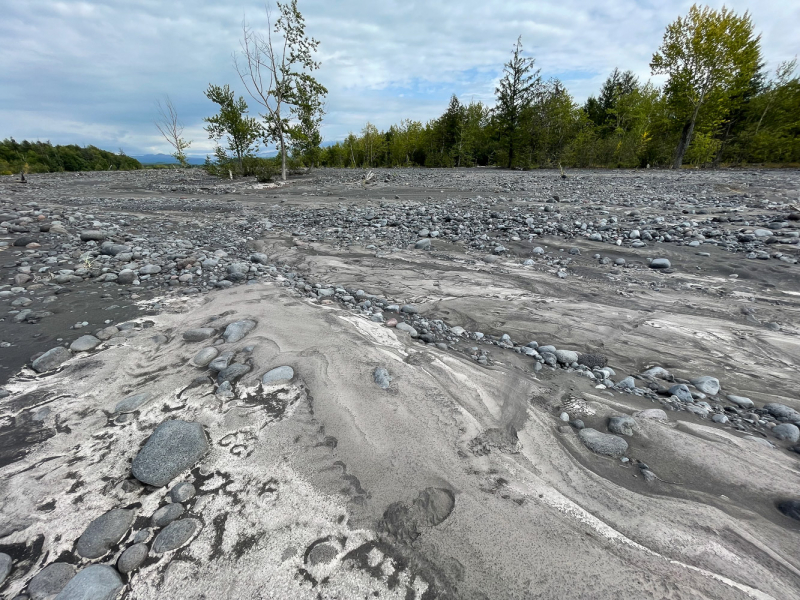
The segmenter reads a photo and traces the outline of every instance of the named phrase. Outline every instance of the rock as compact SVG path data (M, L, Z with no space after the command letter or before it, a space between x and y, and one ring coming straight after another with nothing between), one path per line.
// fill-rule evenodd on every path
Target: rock
M132 395L120 401L115 407L114 412L120 414L135 412L139 407L143 405L151 399L151 394L147 392Z
M231 361L235 355L235 351L226 351L221 353L218 357L214 359L208 364L208 368L213 371L217 371L218 372L223 370L229 366Z
M139 274L144 275L152 275L157 274L161 272L161 266L152 264L148 264L138 269Z
M132 283L137 280L137 273L130 269L123 269L118 273L116 282L121 285L128 285Z
M217 383L220 384L226 381L232 384L234 384L251 370L251 366L246 364L237 363L233 363L218 373L217 379Z
M691 393L688 388L685 384L677 384L669 387L669 393L675 396L682 402L686 403L690 403L694 402L694 398L692 397Z
M785 405L777 403L768 403L763 407L768 413L777 418L784 418L792 422L800 422L800 414L794 409Z
M25 236L18 238L13 242L13 246L18 247L24 247L29 244L37 242L37 238L28 236Z
M135 458L132 465L132 473L140 482L157 487L164 486L182 472L194 466L208 450L208 441L200 423L178 420L164 421L153 432Z
M203 341L215 335L216 331L214 328L196 328L188 330L183 333L183 339L188 342L196 342Z
M714 414L712 417L712 421L716 423L723 424L728 423L729 421L727 415L721 414Z
M76 551L79 555L85 558L98 558L104 555L114 546L118 543L133 524L134 514L133 510L113 509L93 520L80 537L77 544Z
M396 502L390 505L384 513L381 525L381 529L392 538L405 543L413 542L425 529L439 525L447 519L454 509L455 505L455 496L450 489L429 487L421 491L410 506L403 502Z
M223 339L228 343L234 343L239 341L242 339L256 327L257 323L252 320L246 319L231 323L227 326L223 335Z
M72 357L71 352L66 348L59 346L48 351L32 362L32 367L36 372L41 373L55 369Z
M182 503L187 501L196 495L196 490L193 484L186 482L182 482L177 484L170 490L169 494L172 501L178 503Z
M773 434L780 440L795 443L800 441L800 428L793 424L789 423L783 423L776 426L772 429Z
M668 422L668 417L665 411L661 409L647 409L636 413L632 416L639 418L655 420L664 422Z
M585 354L581 353L579 356L577 361L579 365L583 365L593 369L596 368L602 368L606 366L607 362L606 357L601 355L595 354Z
M262 376L262 385L274 385L290 381L294 378L294 372L291 366L280 366L269 371Z
M607 427L610 432L622 435L632 436L637 425L635 420L631 417L626 415L620 416L610 416Z
M160 554L174 550L185 544L202 526L199 520L192 518L187 518L170 523L161 531L155 539L152 545L153 552Z
M96 332L94 336L103 341L105 341L113 337L119 333L119 329L114 325L103 328L102 330Z
M156 510L151 518L151 522L154 527L164 527L179 518L184 512L184 507L179 503L170 503Z
M649 369L642 373L641 372L641 377L649 379L654 379L656 378L666 380L671 380L672 378L671 374L665 369L661 367L656 366Z
M250 256L251 262L259 264L265 265L269 263L269 258L266 254L262 253L255 253Z
M558 362L564 365L570 365L578 361L579 356L577 352L568 350L562 350L558 349L555 353Z
M308 554L306 561L308 565L327 564L334 560L338 554L338 550L330 544L326 543L322 543L314 546Z
M215 347L206 347L199 351L193 358L191 362L195 367L207 367L211 361L215 359L219 354L219 350Z
M55 600L113 600L122 588L123 583L117 571L111 567L103 565L92 565L85 568L72 578L58 595Z
M617 458L622 456L627 452L628 446L627 442L621 437L614 435L602 433L592 428L585 428L580 430L578 435L585 445L591 450L599 454Z
M76 570L74 566L70 564L58 562L54 562L46 566L30 580L26 589L32 600L40 600L51 599L61 592L70 580L75 576Z
M122 573L128 573L137 569L147 558L149 550L146 544L142 543L136 543L125 550L120 557L117 563L118 570Z
M70 344L70 349L74 352L83 352L92 350L98 346L102 341L92 335L83 335Z
M431 250L431 241L428 237L423 239L419 239L415 244L414 248L422 250Z
M653 269L671 269L671 264L669 260L665 258L657 258L650 261L649 267Z
M12 569L13 563L12 557L5 553L0 553L0 587L2 585Z
M796 520L800 520L800 500L786 500L778 504L778 509L785 515L791 518Z
M720 390L720 384L717 378L707 376L704 376L691 380L691 383L700 391L706 394L714 396L718 394Z
M636 387L634 378L632 376L628 376L616 384L617 389L624 390L629 389L633 389Z
M100 231L96 230L88 230L80 232L80 237L81 241L97 241L101 242L105 240L107 236L106 234Z
M386 368L379 367L374 370L373 375L374 382L383 389L389 389L392 379L392 378Z
M415 328L411 326L404 322L397 322L396 329L403 331L409 334L413 338L417 338L419 334Z
M112 256L117 256L118 254L127 253L131 252L131 247L127 245L121 244L117 244L110 242L104 242L100 247L101 254Z
M749 398L735 395L727 395L727 399L731 402L743 408L752 408L755 406L753 401Z

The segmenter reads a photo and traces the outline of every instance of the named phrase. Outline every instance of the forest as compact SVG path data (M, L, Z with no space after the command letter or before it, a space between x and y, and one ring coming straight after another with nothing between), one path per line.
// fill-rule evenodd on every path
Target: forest
M13 138L0 141L0 175L7 175L24 173L43 173L69 171L126 170L142 169L142 165L136 160L121 153L115 154L90 145L83 147L76 145L53 145L49 142L31 142L27 141L17 142Z

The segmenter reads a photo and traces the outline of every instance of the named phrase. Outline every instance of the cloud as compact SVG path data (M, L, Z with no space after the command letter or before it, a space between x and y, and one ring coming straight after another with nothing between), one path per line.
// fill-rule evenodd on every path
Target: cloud
M299 0L309 33L321 41L319 78L329 91L323 134L327 140L340 139L369 121L384 129L405 117L423 121L437 117L446 107L450 95L492 103L494 86L516 38L521 35L526 52L535 58L544 78L559 77L579 102L596 91L613 67L631 69L644 80L649 78L648 63L668 23L688 11L691 1L638 0L626 2L564 0L536 2L463 0L458 3L425 1ZM214 113L214 106L202 95L209 83L230 83L237 93L245 93L233 68L232 53L238 50L243 17L262 31L267 24L261 1L161 0L6 0L0 27L0 51L5 61L0 77L0 136L96 145L113 150L122 147L129 153L169 151L152 124L156 115L155 100L168 93L178 109L195 155L210 152L213 146L202 129L202 118ZM757 31L761 32L764 55L771 67L798 53L794 23L800 22L800 7L773 0L764 0L751 10ZM749 8L743 0L725 3L740 14Z

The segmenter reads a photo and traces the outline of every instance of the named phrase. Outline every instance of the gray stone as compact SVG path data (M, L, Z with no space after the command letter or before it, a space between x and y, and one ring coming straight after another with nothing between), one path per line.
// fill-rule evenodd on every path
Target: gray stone
M163 527L176 520L184 513L184 507L179 503L171 503L160 508L155 511L151 518L152 525L156 527Z
M251 262L260 264L265 265L269 263L269 258L266 254L262 253L255 253L250 256Z
M99 241L101 242L105 240L107 236L105 233L97 230L87 230L80 233L80 237L81 241Z
M379 367L374 370L373 375L374 382L383 389L389 389L392 379L392 378L386 368Z
M169 492L170 497L173 502L185 502L192 498L196 495L196 490L193 484L186 482L182 482L175 485Z
M183 333L183 339L188 342L196 342L203 341L215 335L216 331L214 328L196 328L188 330Z
M281 383L290 381L294 376L294 372L291 366L280 366L269 371L262 376L262 385L275 385Z
M194 466L208 450L208 441L200 423L178 420L164 421L158 426L134 459L132 466L132 474L141 482L158 487L164 486L182 472Z
M147 558L149 550L146 544L142 543L136 543L125 550L119 558L117 564L118 570L122 573L128 573L137 569Z
M695 402L688 387L684 384L676 384L669 388L669 393L675 396L682 402L686 403L690 403Z
M634 378L632 376L628 376L620 381L620 382L616 384L616 387L621 390L629 389L633 389L636 387Z
M232 384L234 384L251 370L251 366L246 364L238 363L233 363L218 373L217 380L218 384L228 381Z
M665 422L669 420L665 411L661 409L647 409L633 414L635 417L639 418L655 420Z
M651 379L656 378L660 379L669 380L671 377L670 373L665 369L661 367L658 366L650 368L641 374L642 377Z
M219 354L219 350L215 347L206 347L199 351L192 359L192 364L198 367L207 367L211 361L215 359Z
M158 265L148 264L138 269L139 274L146 275L150 275L157 274L161 272L161 267Z
M585 445L591 450L597 453L617 458L622 456L627 452L628 446L627 442L619 436L603 433L591 428L585 428L580 430L578 435Z
M749 398L741 396L733 395L727 395L727 399L731 402L743 408L752 408L755 406L753 401Z
M111 567L103 565L92 565L85 568L69 581L55 600L113 600L122 588L123 583L117 571Z
M151 394L147 392L143 392L129 396L119 402L116 406L114 410L115 413L130 413L135 411L151 399Z
M691 380L691 382L699 391L713 396L718 394L720 390L720 384L717 378L708 376L704 376Z
M322 543L313 547L307 558L307 564L312 565L323 564L327 564L334 560L338 554L338 550L330 544Z
M231 344L239 341L242 339L256 327L257 323L252 320L247 319L243 320L237 321L228 325L223 334L224 341Z
M417 338L419 334L415 328L403 322L399 322L395 327L399 330L407 333L413 338Z
M116 283L123 285L133 284L132 283L137 280L137 273L130 269L123 269L118 273Z
M779 403L768 403L763 407L768 413L777 418L784 418L790 421L795 422L800 421L800 414L795 409Z
M613 416L609 418L608 429L610 432L622 435L632 436L636 427L636 422L632 417L625 415L620 416Z
M134 519L134 510L113 509L93 520L80 537L77 543L76 552L84 558L98 558L104 555L119 542L130 528Z
M773 434L780 440L795 443L800 441L800 430L796 425L789 423L783 423L776 426L772 429Z
M202 526L199 520L192 518L186 518L171 523L161 531L155 539L152 545L153 552L160 554L174 550L185 544Z
M117 244L110 242L105 242L101 245L100 250L101 254L113 256L123 253L128 253L131 251L131 247L127 245L121 244Z
M570 365L578 361L579 355L576 351L564 350L558 349L555 353L558 362L564 365Z
M669 260L665 258L656 258L649 263L649 267L653 269L671 269L671 264Z
M46 352L32 363L32 367L36 372L41 373L55 369L72 357L71 352L66 348L60 346L52 349Z
M422 250L431 250L431 241L428 237L423 239L419 239L415 244L414 248Z
M74 352L81 352L93 350L95 348L101 343L101 340L92 335L84 335L73 341L69 348Z
M1 586L11 571L12 570L13 560L8 554L4 553L0 553L0 586Z
M726 415L722 414L714 414L712 417L712 421L716 423L723 424L728 423L729 421L728 417Z
M228 350L222 353L208 364L208 369L219 372L223 370L228 367L236 352Z
M69 581L75 576L76 570L73 565L65 563L55 562L46 566L30 580L26 589L32 600L41 600L50 599L63 590Z

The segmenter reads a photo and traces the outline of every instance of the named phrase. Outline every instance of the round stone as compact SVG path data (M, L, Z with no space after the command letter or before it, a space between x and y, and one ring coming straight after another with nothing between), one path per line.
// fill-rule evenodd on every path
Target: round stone
M134 515L133 510L113 509L91 522L79 539L76 548L77 553L84 558L99 558L105 554L122 539L133 523Z
M164 527L176 520L184 513L184 507L179 503L170 503L156 510L151 519L153 526L158 527Z
M65 563L54 562L45 567L31 579L28 585L28 593L32 600L42 600L51 598L58 594L62 591L67 584L75 575L75 566Z
M269 371L262 376L262 385L274 385L290 381L294 376L294 372L291 366L280 366Z
M179 503L187 501L196 495L196 489L193 484L186 482L182 482L175 485L169 492L170 497L173 502Z
M101 343L101 340L92 335L83 335L70 344L70 349L74 352L81 352L93 350L95 348Z
M579 437L588 448L594 452L616 458L623 456L627 452L628 444L624 439L616 435L606 434L590 428L585 428L579 431Z
M72 578L58 595L56 600L113 600L122 588L123 583L117 571L111 567L103 565L92 565L85 568Z
M653 269L671 269L671 264L669 260L665 258L656 258L649 263L649 267Z
M132 473L140 482L158 487L166 485L179 474L195 465L208 450L208 442L204 431L200 423L175 420L162 422L151 435L142 449L135 458L132 465Z
M128 573L133 571L139 567L146 559L149 551L147 545L143 543L136 543L125 550L120 557L117 564L118 570L122 573Z
M158 535L155 539L152 546L152 550L156 553L160 554L174 550L185 544L202 526L199 520L191 518L187 518L173 522L166 526Z

